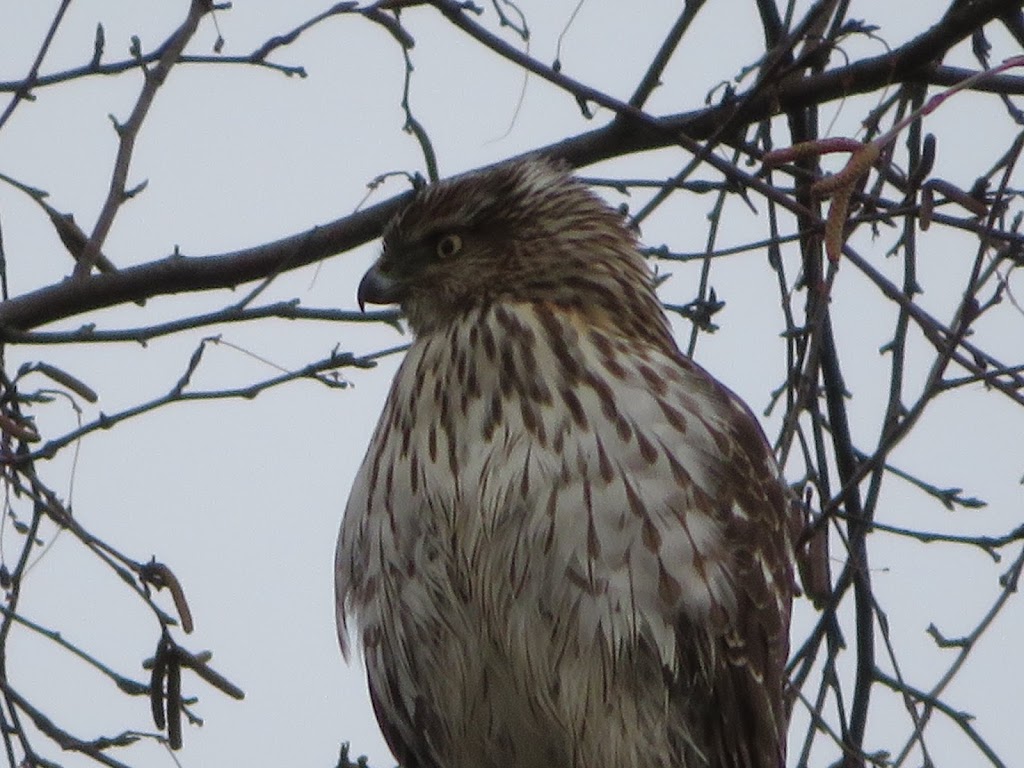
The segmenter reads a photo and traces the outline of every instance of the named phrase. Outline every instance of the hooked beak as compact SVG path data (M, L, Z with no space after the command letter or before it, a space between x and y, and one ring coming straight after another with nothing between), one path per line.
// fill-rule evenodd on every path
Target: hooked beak
M357 300L361 311L365 311L365 304L392 304L401 302L403 294L401 283L397 280L383 273L380 269L379 263L373 265L364 275L359 284L357 291Z

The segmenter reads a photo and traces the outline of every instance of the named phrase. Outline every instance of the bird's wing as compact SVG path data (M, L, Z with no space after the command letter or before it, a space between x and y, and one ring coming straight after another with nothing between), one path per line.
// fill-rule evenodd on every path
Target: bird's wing
M785 729L781 693L791 595L789 502L772 455L755 419L737 398L687 358L653 349L601 346L604 352L589 359L583 343L582 375L560 395L579 418L557 454L549 450L535 485L545 488L537 502L545 514L532 516L532 538L543 545L552 577L548 602L553 613L572 605L584 654L588 647L614 662L652 653L666 673L671 698L686 720L689 745L721 768L779 768Z

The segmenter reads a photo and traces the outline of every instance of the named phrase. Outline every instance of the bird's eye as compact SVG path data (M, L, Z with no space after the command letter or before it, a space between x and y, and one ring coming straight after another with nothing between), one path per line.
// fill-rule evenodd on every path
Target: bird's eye
M453 256L461 250L462 246L462 240L460 236L456 234L448 234L443 236L437 241L436 248L437 257L446 258Z

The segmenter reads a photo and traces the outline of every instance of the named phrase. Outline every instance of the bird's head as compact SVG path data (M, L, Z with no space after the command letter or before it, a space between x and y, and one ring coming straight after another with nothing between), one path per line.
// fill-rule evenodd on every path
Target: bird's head
M561 166L545 159L534 158L460 176L423 188L385 228L382 254L357 288L359 304L400 304L415 334L420 335L443 329L469 311L498 302L548 302L610 320L628 314L630 302L643 304L642 311L661 317L650 272L621 214L611 208Z

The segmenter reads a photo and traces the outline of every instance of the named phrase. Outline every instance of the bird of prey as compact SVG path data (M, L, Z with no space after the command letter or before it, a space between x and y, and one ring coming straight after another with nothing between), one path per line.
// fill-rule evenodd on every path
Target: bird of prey
M385 229L382 254L358 286L359 303L399 304L415 337L394 381L346 507L336 554L337 619L342 650L348 659L351 629L363 653L375 712L386 739L403 768L780 768L784 764L787 717L783 691L792 595L792 505L760 426L740 399L679 351L655 291L652 275L624 218L556 162L531 157L421 188Z

